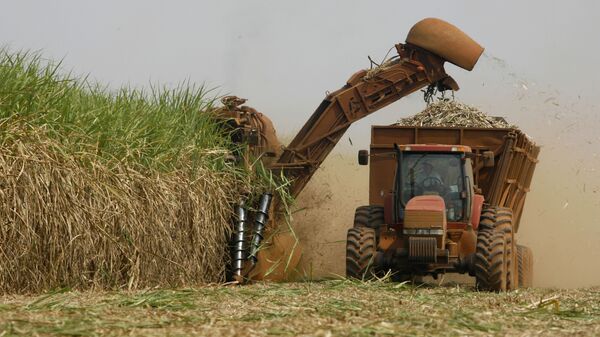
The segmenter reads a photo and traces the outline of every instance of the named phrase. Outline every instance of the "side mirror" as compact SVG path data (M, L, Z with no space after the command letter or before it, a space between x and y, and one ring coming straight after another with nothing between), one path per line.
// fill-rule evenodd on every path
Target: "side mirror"
M369 154L368 150L359 150L358 153L358 161L359 165L368 165L369 159Z
M486 167L494 167L495 164L494 153L493 151L484 151L482 155L483 162L483 166Z

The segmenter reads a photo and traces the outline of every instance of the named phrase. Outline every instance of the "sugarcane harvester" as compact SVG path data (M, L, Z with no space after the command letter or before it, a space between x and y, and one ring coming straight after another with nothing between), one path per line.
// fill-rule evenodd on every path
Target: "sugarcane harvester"
M247 106L241 105L246 101L233 97L226 97L220 115L226 118L235 131L232 137L248 146L250 157L261 158L265 166L272 171L274 177L283 176L289 181L289 192L294 197L298 196L316 171L350 126L355 122L412 93L428 87L442 91L459 89L457 83L445 72L444 63L450 62L466 70L472 70L484 50L481 46L456 27L440 19L428 18L416 23L407 34L406 42L395 45L396 55L378 66L367 70L360 70L350 77L343 87L328 94L289 145L282 147L277 139L273 125L266 116ZM299 260L300 250L295 241L283 234L273 236L267 245L263 240L265 227L278 226L273 216L269 217L280 204L269 192L261 197L258 205L238 205L234 237L232 244L232 276L238 280L283 280ZM253 221L249 220L247 212L249 206L256 210Z

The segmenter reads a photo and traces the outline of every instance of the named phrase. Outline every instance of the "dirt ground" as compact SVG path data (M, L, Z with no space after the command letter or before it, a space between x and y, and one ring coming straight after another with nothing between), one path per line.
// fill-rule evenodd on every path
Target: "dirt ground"
M194 289L172 290L151 290L143 292L57 292L39 296L0 296L0 336L38 336L59 335L82 336L173 336L192 335L215 336L483 336L592 336L600 334L600 289L564 290L531 289L500 294L480 293L471 288L449 284L441 286L411 286L403 284L376 281L367 283L343 280L279 284L257 284L243 287L211 286Z

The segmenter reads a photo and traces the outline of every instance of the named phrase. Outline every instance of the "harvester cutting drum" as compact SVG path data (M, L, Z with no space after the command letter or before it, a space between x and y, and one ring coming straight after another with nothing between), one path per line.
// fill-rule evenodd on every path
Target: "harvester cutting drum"
M517 130L500 129L477 135L477 130L461 129L444 130L394 127L374 127L371 148L370 206L358 207L354 227L348 231L347 252L347 275L353 277L371 276L382 270L390 269L401 274L436 274L448 271L467 271L477 276L480 285L488 289L501 290L512 288L521 277L517 272L516 261L530 261L530 253L526 258L515 259L517 247L514 239L538 149ZM359 71L350 77L342 88L328 94L288 146L281 147L269 118L249 107L242 105L246 100L227 96L219 113L233 129L232 139L245 145L245 150L237 154L238 161L247 165L251 158L259 158L275 177L284 176L289 182L289 191L293 198L299 194L351 124L410 94L426 87L432 91L458 90L458 84L443 70L446 60L466 70L472 70L483 51L482 47L453 25L441 20L429 18L412 26L404 44L394 46L398 54L374 69ZM272 213L282 205L275 197L272 206L257 212L252 239L248 239L248 221L239 209L232 246L232 271L240 281L265 279L274 280L286 279L299 260L301 249L289 234L274 235L256 252L257 245L261 242L263 229L280 226ZM404 159L419 163L425 156L438 165L453 164L456 182L450 185L441 178L429 178L429 184L416 185L409 175L417 172ZM479 216L484 197L487 207L480 225ZM508 208L512 209L512 223L507 225ZM500 260L502 271L499 277L495 268ZM361 163L370 156L363 151ZM496 158L496 168L487 166ZM504 247L499 254L496 245Z
M233 237L232 235L231 249L231 274L230 278L240 278L243 272L244 262L247 258L247 240L246 236L247 224L247 211L242 201L240 204L236 206L236 216Z
M266 193L261 195L260 199L259 206L255 211L249 212L245 207L244 202L240 202L236 207L236 216L234 230L232 237L231 252L231 272L230 279L234 280L238 282L243 282L245 278L258 262L258 255L260 247L265 235L265 227L268 223L271 206L272 194ZM248 212L254 215L252 231L248 231Z

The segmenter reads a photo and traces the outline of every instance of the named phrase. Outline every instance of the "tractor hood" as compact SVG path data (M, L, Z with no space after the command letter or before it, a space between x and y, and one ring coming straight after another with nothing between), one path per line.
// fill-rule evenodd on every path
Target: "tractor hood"
M455 26L445 21L435 18L426 18L417 23L412 27L407 36L406 42L429 51L462 68L468 70L472 70L483 52L484 48Z

